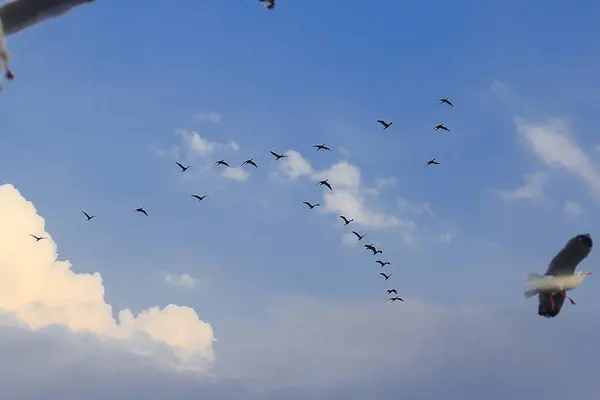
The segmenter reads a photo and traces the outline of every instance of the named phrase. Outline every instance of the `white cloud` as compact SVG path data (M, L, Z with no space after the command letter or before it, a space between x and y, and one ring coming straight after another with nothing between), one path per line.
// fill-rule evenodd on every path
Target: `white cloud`
M566 201L565 204L565 211L569 214L578 216L582 215L586 212L585 211L584 207L578 203L571 201Z
M587 183L592 191L596 196L600 196L600 171L585 151L579 147L569 133L566 125L564 121L557 119L552 119L545 123L528 123L522 118L516 116L515 121L519 133L526 141L530 148L540 161L551 167L562 169L581 179Z
M400 197L397 202L399 208L402 212L416 214L416 215L427 214L431 216L435 216L432 210L431 206L429 202L418 203L414 203L410 202L404 198Z
M205 157L213 153L217 145L217 143L208 140L204 138L198 133L194 131L178 130L178 132L182 137L184 147L186 151L191 152L195 156L201 157Z
M169 304L166 308L151 307L136 315L126 308L118 312L118 322L113 317L112 307L104 301L104 288L101 276L97 273L92 274L74 273L68 261L57 261L57 247L49 233L45 232L45 222L37 213L32 203L25 200L12 185L4 184L0 188L0 256L0 308L10 312L34 330L54 324L64 326L75 332L86 331L100 336L128 341L145 335L160 343L165 343L186 360L191 357L194 361L190 367L201 369L210 366L214 358L213 349L213 331L211 325L200 320L192 308ZM30 233L48 236L46 240L39 242L31 241Z
M454 237L454 235L448 232L441 234L435 236L435 239L441 241L445 243L449 243L453 241Z
M250 175L250 173L240 167L233 167L229 168L225 168L222 173L221 175L226 178L239 181L245 181Z
M240 149L240 147L238 143L232 140L230 143L231 148L235 151L239 151Z
M221 114L218 113L213 111L206 112L200 111L201 112L197 112L193 115L196 120L201 121L209 121L215 123L220 123L222 122L222 118Z
M305 160L299 152L292 150L288 150L284 153L289 156L288 157L278 162L279 169L284 176L289 179L297 179L298 177L312 175L313 170L309 162Z
M165 275L165 282L174 286L182 288L186 290L189 290L199 285L199 280L186 273L178 275L173 275L169 274Z
M499 191L500 196L508 201L519 200L538 200L543 198L543 189L549 179L548 175L545 172L537 171L532 173L525 175L525 184L519 187L511 190L503 190Z

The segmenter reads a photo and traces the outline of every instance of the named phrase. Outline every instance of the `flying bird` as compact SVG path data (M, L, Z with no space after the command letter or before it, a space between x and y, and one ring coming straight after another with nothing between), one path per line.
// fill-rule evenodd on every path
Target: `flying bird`
M223 160L219 160L215 162L214 165L223 165L227 167L230 167L230 165L226 162Z
M356 231L352 231L352 233L356 236L358 241L362 240L365 235L366 237L366 234L361 235L357 232Z
M321 205L319 203L313 204L309 203L311 202L305 201L302 203L306 205L311 209L312 209L319 206Z
M389 300L389 301L394 302L398 300L402 302L403 302L405 301L401 298L397 296L395 297L391 297Z
M191 167L189 165L187 166L182 165L180 162L176 161L176 163L181 169L182 174L184 172Z
M258 168L258 166L254 161L253 159L249 159L245 161L244 161L242 165L251 165L255 167L256 168Z
M441 164L434 158L425 163L426 166L433 165L431 164L437 165Z
M378 274L382 276L385 278L386 282L392 275L391 273L388 275L382 272L381 272Z
M322 186L326 186L328 188L332 191L333 190L331 185L328 183L328 179L317 182L317 185Z
M387 265L391 265L391 263L387 261L386 262L380 261L382 260L379 260L375 261L375 262L381 265L381 268L385 267Z
M443 123L441 123L437 125L432 129L437 130L441 129L449 132L450 132L450 128L449 130Z
M136 209L135 208L134 213L141 213L147 216L148 216L148 214L145 210L144 207L141 207Z
M95 0L15 0L4 2L0 7L0 17L4 30L4 34L8 36L16 33L24 29L37 24L45 20L57 17L65 13L74 7L79 5L93 2Z
M318 150L316 151L322 150L326 150L331 151L331 149L323 144L319 144L321 145L314 145L312 146Z
M371 244L366 244L368 245L364 245L365 249L369 250L373 252L373 255L375 255L382 252L381 250L377 250L375 246Z
M397 292L396 289L388 289L387 292L387 294L391 294L393 293L397 295L399 294Z
M375 122L377 122L384 126L383 130L385 130L390 127L393 123L393 121L392 121L388 123L383 120L378 120Z
M440 99L440 104L444 104L444 103L449 105L453 107L453 105L451 101L447 98L444 98Z
M94 215L90 215L84 211L82 209L82 212L85 216L87 221L91 220L92 219L96 217Z
M345 216L341 215L340 217L344 222L344 226L346 226L355 220L353 219L347 219Z
M275 158L276 156L276 160L278 160L282 158L286 158L289 156L285 154L279 154L275 152L271 151L270 152Z
M31 234L29 235L32 237L37 241L35 242L39 242L41 240L46 239L46 237L41 237Z
M593 246L593 242L589 234L580 234L571 238L564 247L550 262L544 275L534 273L529 275L527 281L528 285L525 292L525 297L528 298L538 295L539 300L538 315L548 318L556 317L560 311L566 297L572 304L576 304L566 292L577 288L591 272L575 271L578 265L588 256L591 251Z
M201 201L205 199L205 198L209 196L208 194L202 195L203 196L196 194L192 194L191 196L195 198L199 201Z
M263 4L266 9L273 9L275 6L275 0L259 0L259 2Z

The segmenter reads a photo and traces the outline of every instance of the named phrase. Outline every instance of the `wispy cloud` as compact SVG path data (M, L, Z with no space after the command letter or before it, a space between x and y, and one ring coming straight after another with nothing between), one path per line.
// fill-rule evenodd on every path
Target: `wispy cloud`
M186 273L183 273L179 275L173 275L169 274L165 275L165 282L171 285L181 288L185 290L190 290L198 286L200 280Z
M584 207L580 204L572 201L566 201L564 206L565 210L566 213L577 216L584 215L585 211Z
M250 175L250 173L240 167L232 167L230 168L225 168L222 173L222 176L226 178L238 181L244 181L248 179Z
M221 114L218 113L213 111L199 111L195 113L194 112L193 116L195 120L200 121L209 121L215 123L220 123L222 122L222 118Z
M294 150L289 150L284 153L289 156L288 157L280 161L278 166L280 171L285 178L292 180L296 179L303 176L307 176L312 175L313 171L312 167L308 161L304 159L300 153Z
M543 198L543 187L547 184L549 177L547 173L541 171L537 171L525 175L525 183L521 186L511 190L501 190L498 192L502 198L508 201L521 200L538 200Z
M209 141L209 140L202 137L198 132L185 130L180 129L176 132L181 135L183 143L184 149L190 151L194 156L201 157L205 157L214 153L215 149L218 145L218 143Z

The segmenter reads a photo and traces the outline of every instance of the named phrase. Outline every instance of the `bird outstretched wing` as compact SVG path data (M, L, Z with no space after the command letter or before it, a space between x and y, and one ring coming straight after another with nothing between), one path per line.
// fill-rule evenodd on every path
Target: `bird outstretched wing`
M591 251L593 246L593 242L589 234L580 234L570 239L564 247L550 262L545 275L559 276L564 275L572 275L579 263L587 257Z
M538 314L547 318L551 318L556 317L559 313L563 305L565 298L565 296L559 293L553 295L546 293L538 293L539 301ZM552 303L551 296L554 301L554 308L552 307Z

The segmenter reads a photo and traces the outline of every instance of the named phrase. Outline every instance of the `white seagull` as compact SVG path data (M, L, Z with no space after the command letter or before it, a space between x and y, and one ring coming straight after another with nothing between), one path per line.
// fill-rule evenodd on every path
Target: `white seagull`
M533 273L528 276L526 292L524 297L529 298L538 295L539 301L538 314L547 318L556 317L560 311L565 299L568 298L571 303L575 304L572 298L566 294L566 291L572 290L578 287L591 272L575 271L578 264L588 256L592 249L593 243L590 234L580 234L570 239L565 246L550 262L547 270L544 275Z

